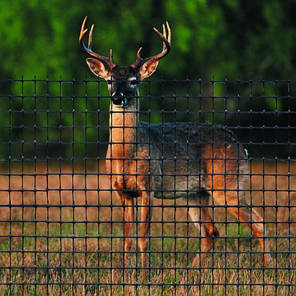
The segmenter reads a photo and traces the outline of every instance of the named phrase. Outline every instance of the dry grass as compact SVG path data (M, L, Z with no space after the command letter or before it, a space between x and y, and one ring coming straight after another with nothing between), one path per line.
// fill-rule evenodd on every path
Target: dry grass
M150 269L146 279L142 280L140 271L135 269L140 263L134 241L129 269L122 273L122 239L120 210L117 199L110 194L110 185L104 172L104 167L99 165L85 175L81 169L73 171L68 168L47 167L42 166L10 169L11 176L0 176L0 228L1 232L0 249L0 295L7 295L85 295L117 295L125 292L129 295L235 295L296 295L295 281L296 271L295 257L296 243L296 188L296 163L272 163L264 164L257 162L250 165L251 177L247 196L252 205L264 215L276 266L272 269L262 269L263 260L257 241L253 240L247 228L236 223L226 215L224 209L215 210L215 219L221 236L201 268L190 272L187 267L199 249L199 234L189 222L187 212L181 202L165 201L155 201L148 259ZM287 177L288 172L295 175ZM269 206L264 210L261 205ZM127 283L124 289L122 283Z

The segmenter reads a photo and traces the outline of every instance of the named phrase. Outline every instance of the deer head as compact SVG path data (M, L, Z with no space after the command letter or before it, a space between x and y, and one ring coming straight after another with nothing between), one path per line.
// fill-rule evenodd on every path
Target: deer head
M159 36L163 43L163 49L159 54L146 58L142 58L140 54L143 47L139 48L135 62L129 66L118 66L113 62L112 53L112 49L110 49L109 57L106 57L94 52L91 48L93 31L94 25L92 25L89 33L88 46L84 44L83 39L88 29L85 29L85 25L87 18L86 16L81 26L81 30L79 40L81 47L86 53L92 57L86 59L89 69L97 76L106 80L108 84L108 90L113 104L121 106L123 108L127 108L130 104L133 98L138 97L138 90L137 86L139 82L153 74L157 68L160 59L168 54L171 46L171 31L168 22L163 27L163 33L161 33L155 28L153 28L157 35Z

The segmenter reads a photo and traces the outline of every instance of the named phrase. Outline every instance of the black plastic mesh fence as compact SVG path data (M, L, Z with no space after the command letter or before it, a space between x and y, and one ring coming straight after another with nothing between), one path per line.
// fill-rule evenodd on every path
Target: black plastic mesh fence
M296 249L296 81L209 81L198 79L148 81L141 84L139 98L125 108L115 106L109 110L110 99L106 91L106 83L97 81L59 80L0 80L0 295L7 295L262 295L296 295Z

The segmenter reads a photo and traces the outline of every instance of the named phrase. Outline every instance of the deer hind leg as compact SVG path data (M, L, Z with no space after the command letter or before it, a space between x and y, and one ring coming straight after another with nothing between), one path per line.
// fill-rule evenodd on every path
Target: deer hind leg
M219 233L213 222L212 217L209 212L208 203L204 204L199 202L200 200L193 202L193 200L188 201L189 210L189 214L191 219L200 232L201 237L200 244L200 253L196 255L192 262L191 267L196 267L200 266L206 254L213 246L217 237L219 236Z
M240 221L245 223L249 227L253 234L258 240L262 251L264 255L264 266L267 267L272 264L272 260L268 243L265 238L265 232L263 220L261 216L256 210L252 208L245 202L244 198L239 199L238 193L229 191L230 192L226 192L227 208L228 212L229 212L236 218ZM224 193L221 193L220 200L225 199ZM218 199L214 197L216 201ZM214 196L218 194L216 193Z

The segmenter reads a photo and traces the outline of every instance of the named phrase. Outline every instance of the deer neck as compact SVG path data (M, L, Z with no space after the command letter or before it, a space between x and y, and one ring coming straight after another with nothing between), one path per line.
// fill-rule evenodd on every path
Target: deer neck
M112 158L123 158L127 159L131 158L135 146L137 141L136 137L137 133L137 128L139 120L138 109L139 103L136 97L127 108L123 108L111 102L110 106L109 129L109 153Z

